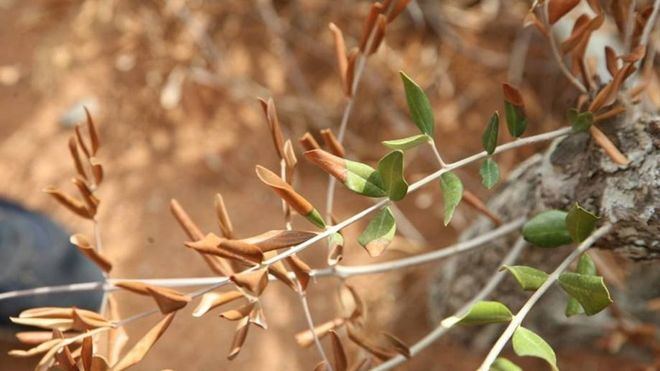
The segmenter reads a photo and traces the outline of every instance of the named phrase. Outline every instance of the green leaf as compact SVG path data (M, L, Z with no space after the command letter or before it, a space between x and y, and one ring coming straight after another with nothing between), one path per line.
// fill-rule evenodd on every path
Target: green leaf
M442 174L440 180L441 189L443 197L444 211L444 225L447 226L452 219L455 209L462 199L463 189L463 185L459 177L453 173L447 172Z
M598 217L583 208L576 202L569 211L566 217L566 227L573 241L578 243L581 242L591 234L595 228Z
M595 276L597 273L595 264L592 260L587 253L583 253L580 258L577 267L577 273ZM569 297L565 311L565 315L568 317L584 313L584 310L577 300L573 297Z
M576 273L562 273L558 280L561 287L567 294L576 299L583 308L587 315L593 315L604 309L612 303L611 297L602 277Z
M490 155L495 151L497 144L498 135L499 127L499 113L496 111L491 117L482 136L482 142L484 150Z
M396 150L384 156L378 163L378 170L389 198L393 201L398 201L404 198L408 189L408 185L403 176L403 152L400 150Z
M566 227L565 221L567 213L559 210L550 210L538 214L527 222L523 228L522 233L525 240L539 247L556 247L568 244L572 242L571 238Z
M421 144L429 142L433 139L426 134L417 135L405 138L386 141L383 141L382 144L391 149L396 150L407 150L415 147Z
M526 128L527 124L527 119L522 109L514 105L509 101L505 101L505 115L507 123L507 127L510 134L514 137L520 137L524 132Z
M580 258L578 262L577 269L577 273L589 275L593 275L593 276L597 275L596 265L591 258L587 253L583 253Z
M326 224L319 212L314 207L306 216L305 214L305 218L318 227L322 229L326 229Z
M594 119L593 113L588 111L580 113L575 109L570 109L568 113L568 120L572 127L573 131L577 132L584 131L588 130L592 124Z
M496 162L490 158L487 158L482 164L479 172L482 178L482 183L486 188L490 189L498 182L500 174L498 166Z
M556 364L556 356L549 344L538 335L532 331L521 326L513 333L512 341L513 349L518 356L528 356L540 358L546 361L551 366L553 370L558 371L558 368Z
M384 197L388 195L383 183L382 179L379 173L368 165L358 162L347 160L345 161L346 171L346 178L344 182L347 188L357 193L370 197Z
M429 99L419 85L418 85L403 72L400 73L404 86L407 102L411 116L416 125L420 130L423 133L433 137L434 133L434 116Z
M479 301L472 306L467 313L459 317L460 318L457 323L463 325L478 325L494 323L502 323L509 322L513 316L510 310L502 303L495 301Z
M538 289L548 278L548 274L540 270L531 267L525 266L510 266L504 265L501 269L505 269L511 273L518 282L523 289L533 291Z
M381 210L377 216L371 220L358 239L359 244L364 247L372 257L380 255L391 242L394 237L396 230L396 226L395 219L389 207Z
M507 359L499 356L491 366L489 371L523 371L523 369L514 363Z

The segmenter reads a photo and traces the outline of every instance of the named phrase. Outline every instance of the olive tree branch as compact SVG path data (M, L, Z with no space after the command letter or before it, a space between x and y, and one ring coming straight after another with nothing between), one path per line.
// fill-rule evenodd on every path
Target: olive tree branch
M488 354L478 370L481 371L487 371L511 338L513 334L521 324L525 317L536 303L558 279L561 273L568 268L569 264L592 246L597 241L612 230L612 224L606 223L595 231L586 239L566 258L559 265L548 277L543 284L537 289L514 317Z
M440 338L452 328L457 323L456 319L463 315L476 303L484 299L491 294L504 278L507 273L498 269L486 284L470 301L465 304L452 315L442 320L438 326L415 344L410 347L411 356L415 356ZM514 246L501 262L499 266L506 265L511 265L518 257L526 245L526 243L522 237L519 237ZM372 369L372 371L380 371L392 369L408 360L401 355L398 355Z

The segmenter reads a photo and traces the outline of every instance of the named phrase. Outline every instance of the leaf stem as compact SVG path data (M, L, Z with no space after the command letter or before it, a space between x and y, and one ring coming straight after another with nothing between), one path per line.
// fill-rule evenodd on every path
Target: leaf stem
M606 223L595 231L586 239L566 258L559 265L548 277L541 287L537 289L514 317L500 337L496 342L479 368L478 371L487 371L506 345L515 331L521 324L525 317L536 303L558 279L561 273L567 269L570 263L591 247L597 241L612 230L612 224Z

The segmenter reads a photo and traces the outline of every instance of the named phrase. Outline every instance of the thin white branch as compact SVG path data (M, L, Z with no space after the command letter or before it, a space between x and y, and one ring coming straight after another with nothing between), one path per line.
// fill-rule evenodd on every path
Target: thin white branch
M557 280L562 272L568 268L569 264L592 246L597 241L603 236L610 232L612 225L608 223L599 228L580 244L548 277L541 287L538 288L513 318L507 327L488 354L478 370L481 371L487 371L506 345L515 331L521 324L525 317L536 303Z
M270 265L294 254L304 250L315 243L373 213L388 205L390 201L385 198L373 205L319 234L314 237L279 254L264 262L262 266ZM23 296L36 295L46 293L66 292L94 290L106 287L111 291L113 283L120 279L109 279L107 284L96 282L46 287L0 293L0 300ZM210 278L174 279L158 280L160 279L141 280L141 282L157 285L169 285L175 287L197 285L209 285L209 287L193 292L192 296L198 296L228 283L228 277L208 277ZM571 133L571 128L564 128L530 137L522 138L496 147L495 154L527 145L554 139ZM465 166L488 156L486 152L482 151L469 157L447 165L447 168L439 170L412 184L409 188L409 193L414 192L425 185L439 178L444 173ZM259 268L256 266L245 271L252 271Z
M451 316L445 319L432 331L412 346L410 349L412 357L416 355L436 341L451 329L457 323L453 319L461 316L472 307L475 303L484 299L489 296L504 278L507 273L499 270L493 274L493 275L487 283L471 300L465 304ZM511 250L501 262L500 266L513 264L527 244L521 236ZM392 369L408 360L404 357L399 355L374 368L372 371L381 371Z
M455 245L427 253L381 263L377 263L359 266L348 266L338 265L334 267L334 274L342 278L347 278L352 276L361 275L373 274L410 267L435 261L454 255L466 252L483 245L488 242L517 230L524 224L526 218L519 218L498 228L469 240L455 244ZM333 272L329 269L315 270L311 275L315 277L329 275Z

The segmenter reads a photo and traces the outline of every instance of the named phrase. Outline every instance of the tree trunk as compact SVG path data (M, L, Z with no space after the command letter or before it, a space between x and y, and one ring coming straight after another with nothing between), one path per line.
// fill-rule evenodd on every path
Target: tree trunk
M625 126L625 120L617 119L599 126L631 161L627 166L616 165L593 141L588 133L578 133L556 140L544 154L533 156L518 167L489 203L489 207L505 221L522 216L531 216L548 209L567 209L576 202L613 224L615 230L596 244L598 248L610 250L633 261L645 261L632 266L625 291L612 290L615 301L622 308L645 320L660 323L660 315L643 311L646 300L660 296L660 270L657 265L660 258L660 225L658 211L660 204L660 176L658 147L660 143L660 116L645 115ZM430 310L432 320L436 322L455 311L481 288L493 274L519 234L493 241L489 246L456 257L442 266L431 283ZM550 339L561 343L581 341L601 333L602 326L612 323L608 313L602 313L587 321L577 316L568 319L563 315L567 296L555 288L550 291L531 313L525 324L540 331ZM516 264L528 265L548 272L552 271L573 247L567 246L555 249L547 249L529 246ZM513 311L517 310L528 297L511 277L507 277L491 298L506 303ZM457 331L458 337L471 342L477 348L488 346L501 329L497 326L488 326L475 330ZM481 217L461 235L461 240L470 239L494 227L487 219ZM480 331L480 336L475 336L475 331Z

